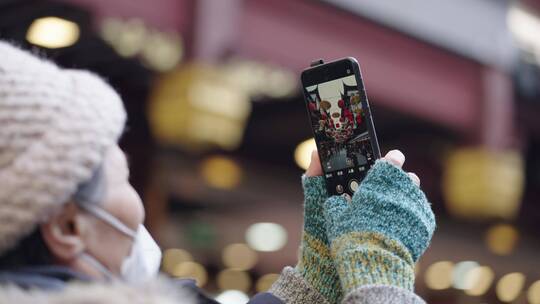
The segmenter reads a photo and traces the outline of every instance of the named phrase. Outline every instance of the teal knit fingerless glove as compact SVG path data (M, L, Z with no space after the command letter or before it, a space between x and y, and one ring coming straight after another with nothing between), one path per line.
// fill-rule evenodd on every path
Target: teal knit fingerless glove
M435 218L429 203L420 188L414 184L404 171L386 161L378 160L361 184L359 189L354 195L350 203L342 197L333 196L324 203L324 211L328 236L332 252L344 291L349 292L361 286L371 284L396 286L412 291L414 286L414 267L416 262L428 247L435 228Z
M309 284L331 303L336 303L340 301L342 297L342 292L339 279L330 250L328 239L326 233L325 221L323 213L323 205L328 196L323 176L311 177L302 176L302 182L304 193L304 226L301 243L299 260L296 269Z

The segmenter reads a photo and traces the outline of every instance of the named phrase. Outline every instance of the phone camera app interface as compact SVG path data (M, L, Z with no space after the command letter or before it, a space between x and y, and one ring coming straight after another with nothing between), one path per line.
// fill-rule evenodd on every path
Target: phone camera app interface
M335 177L350 182L352 188L356 188L359 182L351 178L364 175L375 161L372 149L365 116L366 114L362 106L362 98L354 75L352 75L311 86L305 88L308 101L308 107L318 147L322 165L327 179ZM341 193L342 188L336 190Z

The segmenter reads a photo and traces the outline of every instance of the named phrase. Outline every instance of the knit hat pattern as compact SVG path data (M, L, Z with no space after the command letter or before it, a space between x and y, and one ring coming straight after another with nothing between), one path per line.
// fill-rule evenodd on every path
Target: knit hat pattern
M4 42L0 42L0 255L13 247L23 238L68 202L80 184L91 178L93 172L102 162L107 149L116 143L123 130L126 118L126 114L121 100L117 93L101 79L90 72L62 69L54 64Z

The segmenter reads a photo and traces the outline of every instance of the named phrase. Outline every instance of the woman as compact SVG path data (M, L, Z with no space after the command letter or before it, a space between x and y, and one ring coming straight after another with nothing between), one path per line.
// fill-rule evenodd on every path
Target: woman
M140 198L128 182L129 171L125 157L117 144L125 123L125 114L120 98L107 84L94 75L82 71L64 70L4 42L0 44L0 303L194 303L214 303L188 280L176 281L157 275L162 252L143 226L144 209ZM342 197L327 197L317 153L313 154L312 163L302 180L305 196L304 229L298 265L286 268L268 292L256 295L250 303L386 303L390 302L423 303L413 292L414 264L427 248L435 227L434 216L414 174L408 174L401 170L405 158L399 151L392 151L372 168L350 202Z

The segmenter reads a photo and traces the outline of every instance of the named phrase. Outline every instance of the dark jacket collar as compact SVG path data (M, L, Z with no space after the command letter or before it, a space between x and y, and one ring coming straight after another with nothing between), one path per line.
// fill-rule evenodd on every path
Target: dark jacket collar
M38 266L24 267L11 270L0 270L0 284L12 284L24 289L36 288L50 290L60 290L64 288L65 284L72 280L85 281L90 281L89 277L64 266L52 265L45 265L43 266Z

